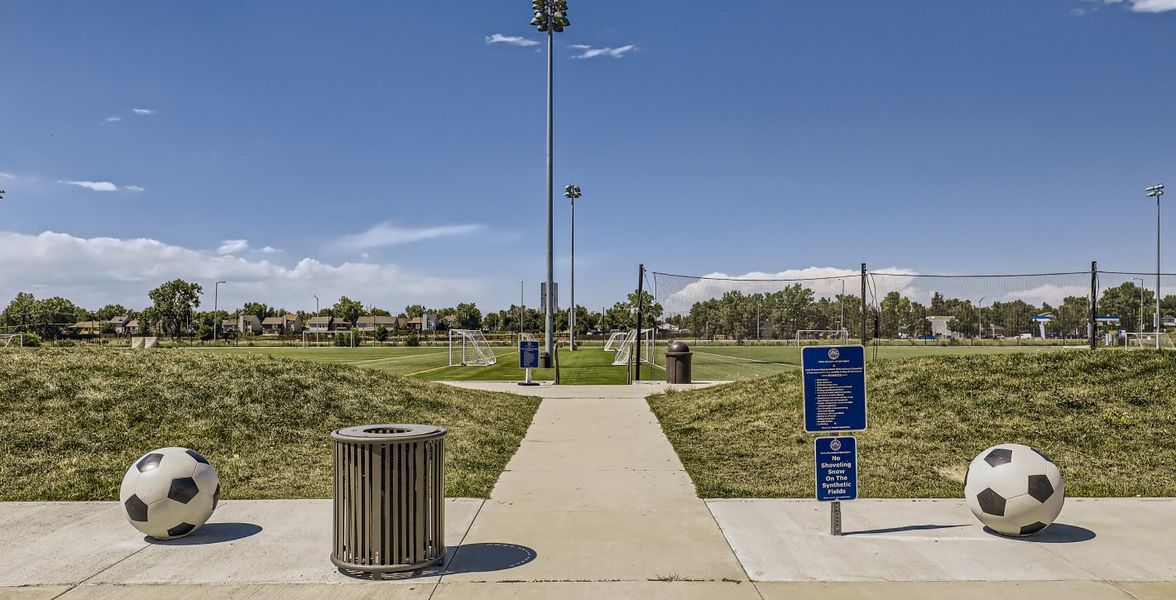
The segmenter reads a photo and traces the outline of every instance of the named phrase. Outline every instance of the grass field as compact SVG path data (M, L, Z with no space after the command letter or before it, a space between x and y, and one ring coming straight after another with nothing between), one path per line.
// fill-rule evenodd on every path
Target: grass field
M499 363L486 367L449 367L446 347L368 347L348 348L242 347L196 347L188 351L236 354L257 354L318 362L347 364L430 380L460 380L519 381L523 379L523 370L518 368L518 352L510 347L493 347ZM767 376L796 370L800 365L800 348L784 346L696 345L692 346L693 379L700 381L735 381ZM572 353L565 347L560 349L561 384L623 384L627 382L626 368L611 365L614 353L605 351L599 346L585 346ZM876 350L876 359L1027 352L1057 352L1066 350L1057 346L880 346ZM643 365L642 379L664 379L665 345L660 344L654 353L657 366ZM532 376L538 381L549 381L555 377L552 369L535 369ZM875 357L875 349L870 347L867 355L872 361Z
M1169 352L1054 352L927 356L875 361L868 370L869 430L859 434L861 494L870 497L960 497L966 465L980 450L999 443L1018 442L1037 447L1055 460L1066 477L1067 494L1079 496L1176 496L1176 446L1171 437L1176 428L1176 363ZM800 373L794 370L777 376L687 392L674 392L650 397L650 404L703 497L813 497L813 435L803 434Z
M539 402L534 398L454 388L366 369L285 359L277 352L201 352L172 349L149 351L73 348L0 350L0 500L114 500L125 469L139 456L159 446L191 446L211 459L220 473L226 498L329 498L331 494L331 429L370 423L421 423L447 426L446 493L450 496L486 497L526 432ZM347 357L363 356L359 349Z

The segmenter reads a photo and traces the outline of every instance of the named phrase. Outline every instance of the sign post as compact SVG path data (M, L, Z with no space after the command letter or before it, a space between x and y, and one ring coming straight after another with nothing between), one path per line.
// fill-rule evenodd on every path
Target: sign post
M810 433L832 433L837 436L841 433L866 430L867 424L864 345L850 346L813 346L802 349L802 361L805 432ZM832 535L842 535L842 525L840 501L857 499L857 455L856 438L850 437L819 437L815 442L816 500L831 502L830 530Z
M520 340L519 345L519 367L525 369L525 380L518 385L529 386L539 385L532 380L532 368L539 368L539 342L534 340Z

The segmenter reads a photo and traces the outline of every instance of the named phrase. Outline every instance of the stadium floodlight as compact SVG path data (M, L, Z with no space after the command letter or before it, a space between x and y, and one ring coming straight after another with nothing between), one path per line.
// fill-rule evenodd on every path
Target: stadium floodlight
M1164 184L1157 184L1146 188L1146 196L1156 198L1156 264L1155 303L1155 330L1156 334L1155 349L1158 350L1161 348L1159 336L1162 325L1160 311L1160 305L1161 301L1160 288L1161 271L1160 266L1160 199L1164 194Z
M566 0L532 0L531 5L534 17L529 23L547 34L547 96L546 181L546 289L554 291L553 222L554 209L553 192L553 71L554 59L553 55L554 33L563 31L570 23L566 17L568 8ZM542 366L550 369L554 354L554 294L548 294L544 305L545 321L544 329L545 333L544 362Z
M222 324L216 321L220 320L217 315L218 309L218 300L219 284L226 284L226 281L216 281L214 285L214 312L213 316L214 320L213 325L213 341L217 341L217 331Z
M564 194L571 202L571 255L570 270L571 288L569 316L569 351L575 351L576 310L575 297L575 200L582 195L579 185L566 185Z

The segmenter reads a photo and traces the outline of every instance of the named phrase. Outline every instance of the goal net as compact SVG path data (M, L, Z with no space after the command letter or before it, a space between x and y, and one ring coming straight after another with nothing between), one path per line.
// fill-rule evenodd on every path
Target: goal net
M1156 348L1156 340L1158 335L1160 349L1176 350L1176 340L1173 340L1172 334L1162 332L1158 334L1154 332L1138 333L1140 332L1125 332L1125 344L1128 349L1152 349Z
M449 366L487 366L496 364L496 358L481 330L457 329L450 329L449 334Z
M651 328L643 328L641 331L641 338L640 343L638 340L638 334L636 329L628 331L617 350L613 365L627 365L637 343L643 344L641 362L654 363L654 335L655 329Z
M23 346L23 335L18 333L16 334L0 334L0 348L5 348L17 346Z
M805 329L797 330L796 337L796 346L828 344L831 343L845 345L848 341L848 329Z
M625 339L629 335L630 331L619 331L611 333L604 346L604 351L617 351Z
M530 333L520 333L518 340L520 343L525 341L528 342L532 342L537 341L535 337Z

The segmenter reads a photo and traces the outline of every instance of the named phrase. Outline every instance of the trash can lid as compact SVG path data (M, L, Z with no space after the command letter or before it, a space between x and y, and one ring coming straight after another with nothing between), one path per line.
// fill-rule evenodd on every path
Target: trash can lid
M376 424L348 427L335 430L331 433L332 438L337 441L376 443L384 441L391 441L400 442L440 437L446 435L447 429L437 426L413 424Z
M666 352L690 352L688 345L686 343L679 341L675 341L669 345Z

